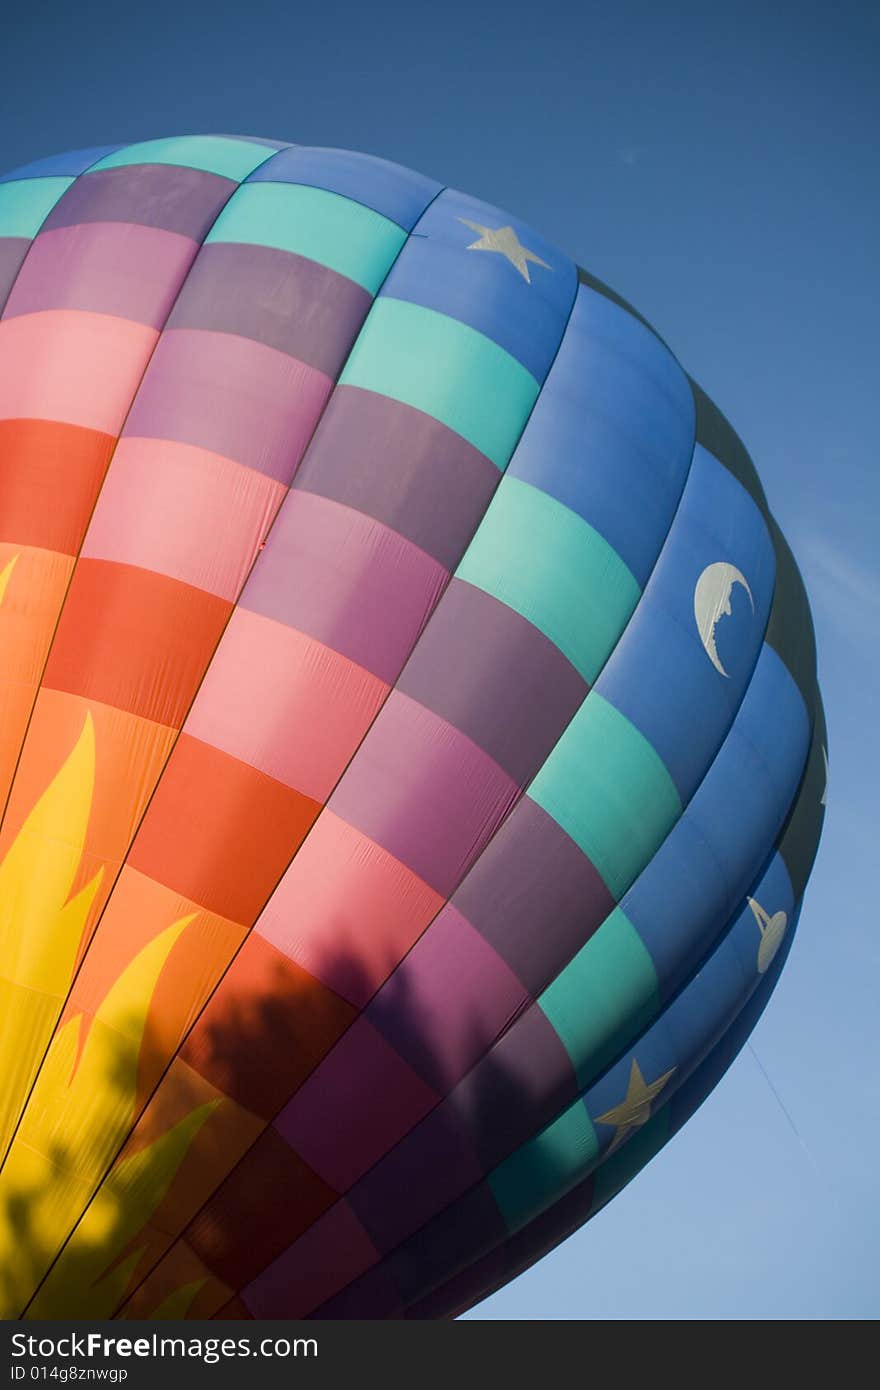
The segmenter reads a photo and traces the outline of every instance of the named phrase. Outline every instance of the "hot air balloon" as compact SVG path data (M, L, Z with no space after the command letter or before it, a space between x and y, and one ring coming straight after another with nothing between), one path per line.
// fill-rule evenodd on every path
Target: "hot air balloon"
M726 421L635 310L514 216L376 157L255 139L197 136L63 154L5 176L0 191L0 1310L8 1318L397 1318L454 1316L538 1258L611 1198L681 1126L723 1074L768 998L789 948L821 829L827 761L809 604L744 447Z

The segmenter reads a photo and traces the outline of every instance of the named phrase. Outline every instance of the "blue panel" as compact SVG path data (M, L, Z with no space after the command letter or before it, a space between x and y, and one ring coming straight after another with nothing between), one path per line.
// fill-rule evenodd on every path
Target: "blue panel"
M629 313L583 285L579 289L563 343L510 466L509 473L547 492L584 517L612 546L644 587L684 486L694 444L694 400L685 374L660 340Z
M661 1105L700 1063L738 1014L762 979L759 957L763 933L751 905L745 903L722 941L697 974L632 1049L586 1093L585 1102L603 1151L615 1140L615 1125L598 1122L598 1116L619 1107L627 1093L633 1059L637 1062L645 1083L649 1086L673 1069L664 1089L657 1094L656 1106ZM786 931L791 927L795 899L782 859L775 854L751 895L769 917L777 916ZM781 933L775 938L777 947L783 942Z
M92 164L123 147L119 144L83 149L50 156L30 163L16 170L0 175L0 182L28 178L54 176L76 176L86 171Z
M383 290L386 294L434 309L456 318L489 337L522 363L538 381L543 381L556 354L577 291L577 272L573 263L525 224L511 219L509 214L457 192L445 190L433 201L415 227L407 256L399 259L390 272ZM495 233L504 228L503 249L478 248L486 239L476 225ZM545 264L524 258L527 252Z
M730 1027L701 1064L687 1079L674 1096L669 1109L669 1137L676 1133L691 1117L719 1082L747 1040L765 1007L776 985L797 927L801 906L799 902L793 910L787 933L774 962Z
M773 650L765 645L736 719L712 767L677 825L622 901L621 908L647 947L657 972L662 997L678 989L683 975L710 949L719 930L739 902L773 844L798 786L809 744L809 721L802 697L786 668Z
M298 183L321 188L343 195L377 211L408 231L413 227L430 201L440 192L443 185L396 164L371 156L340 150L301 146L294 146L282 150L253 172L249 180Z
M621 642L597 682L596 689L640 730L659 754L673 778L683 802L690 798L717 750L735 714L759 652L768 617L775 576L774 550L764 520L748 494L721 464L698 445L678 513L642 599ZM720 617L715 628L717 655L727 675L716 669L701 639L695 615L695 595L701 576L716 564L734 566L746 579L752 599L738 581L729 590L730 615Z

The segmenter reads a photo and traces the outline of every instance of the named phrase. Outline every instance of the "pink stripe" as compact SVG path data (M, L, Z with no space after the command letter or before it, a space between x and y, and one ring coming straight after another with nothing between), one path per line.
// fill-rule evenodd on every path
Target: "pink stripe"
M215 452L289 485L334 383L322 372L265 344L230 333L187 329L165 329L126 426L126 434L175 440Z
M117 436L158 338L157 330L116 317L62 309L21 316L0 322L0 418L40 418L78 425Z
M241 1297L256 1318L302 1318L378 1261L379 1255L348 1203L339 1202L328 1211L266 1269L241 1291Z
M443 899L396 859L327 810L318 819L261 916L256 929L271 944L352 1003L362 1007L384 981L442 906Z
M210 666L185 728L187 732L321 802L325 801L376 714L389 688L386 684L314 639L272 620L239 608L233 615Z
M311 635L390 683L394 682L449 576L438 562L396 532L356 510L310 493L293 490L281 509L269 541L247 585L241 600L244 606Z
M83 546L83 555L139 566L173 577L234 602L286 491L282 483L209 451L169 441L124 436L118 444Z
M18 276L4 311L4 318L46 310L77 309L116 316L161 329L198 248L193 240L175 233L131 223L94 222L45 231L36 238Z
M520 794L517 783L462 732L411 698L394 689L329 803L331 810L383 846L443 895L449 897Z
M339 1192L345 1192L434 1107L439 1098L363 1015L340 1039L281 1112L273 1126L317 1174Z

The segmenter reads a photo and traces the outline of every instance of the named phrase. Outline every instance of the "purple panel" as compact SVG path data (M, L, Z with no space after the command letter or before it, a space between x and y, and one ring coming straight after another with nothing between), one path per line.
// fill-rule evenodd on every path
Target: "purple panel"
M278 1258L240 1292L244 1303L256 1318L303 1318L377 1262L377 1253L348 1204L343 1201L331 1208Z
M432 1087L442 1094L452 1087L526 1006L530 999L518 979L486 941L453 907L446 906L381 989L366 1012L371 1021Z
M426 1296L409 1305L403 1315L406 1319L419 1320L436 1320L453 1318L508 1280L507 1246L499 1245Z
M436 1319L456 1316L530 1266L582 1226L592 1210L594 1179L591 1175L512 1236L503 1244L481 1257L431 1294L410 1306L406 1313L407 1317Z
M314 1320L387 1320L402 1317L404 1301L387 1264L381 1264L373 1267L333 1298L312 1313Z
M168 325L172 328L209 329L249 337L304 361L335 380L373 301L367 290L331 270L301 256L267 247L232 243L210 243L203 247L176 303Z
M362 1016L347 1030L275 1120L275 1128L322 1178L343 1193L437 1103L437 1096Z
M203 171L176 166L140 165L110 169L84 174L75 181L50 212L43 225L44 231L85 222L105 221L131 222L175 232L199 242L203 240L225 203L238 186L237 182Z
M229 334L181 329L163 332L125 424L124 435L175 440L205 448L288 484L333 384L313 368L264 345Z
M475 1255L489 1251L503 1241L507 1232L493 1195L486 1184L481 1184L453 1207L443 1212L410 1240L387 1258L388 1268L407 1303L426 1294L474 1259Z
M460 729L489 754L522 788L536 774L588 692L588 685L548 638L512 609L484 591L453 577L402 675L397 687Z
M371 518L308 492L292 492L283 504L269 538L240 600L243 606L310 635L392 685L448 578L447 572L428 555Z
M175 233L131 223L86 223L38 234L8 301L5 318L47 310L77 310L112 315L160 329L165 322L178 291L197 250L196 242Z
M29 238L5 237L0 237L0 313L2 311L8 295L12 288L19 270L32 243Z
M457 565L501 477L497 468L488 458L439 421L401 402L344 384L335 391L296 482L297 488L331 498L379 520L437 559L449 571Z
M455 894L454 904L510 965L533 996L539 994L598 927L616 904L590 861L549 815L527 797L523 797Z
M460 732L405 695L392 691L328 804L330 810L374 840L441 894L449 896L515 802L519 789L497 764Z
M577 1094L577 1082L565 1049L546 1017L536 1006L520 1017L515 1028L484 1056L441 1104L449 1124L456 1124L470 1137L486 1173L560 1111L561 1106Z
M365 1174L351 1190L348 1200L378 1250L389 1252L428 1222L437 1213L480 1181L485 1172L461 1127L443 1106L433 1111L394 1147L372 1170Z

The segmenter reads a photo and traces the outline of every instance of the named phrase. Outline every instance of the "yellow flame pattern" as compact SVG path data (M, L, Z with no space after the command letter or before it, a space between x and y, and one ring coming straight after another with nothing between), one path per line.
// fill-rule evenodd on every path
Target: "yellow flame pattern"
M207 1276L190 1282L175 1290L166 1297L150 1315L150 1320L174 1320L187 1318L192 1305L204 1286L208 1281Z
M19 557L17 553L8 562L0 574L0 605L2 605L10 579Z
M161 1203L195 1136L220 1103L219 1099L204 1103L149 1146L118 1163L98 1193L26 1315L31 1318L110 1317L124 1297L146 1247L142 1244L127 1252L142 1228L141 1205L153 1210Z
M82 860L95 783L95 735L91 715L87 715L80 735L70 755L29 814L0 865L0 1072L5 1080L0 1092L0 1157L4 1155L67 993L86 922L103 874L101 869L73 899L69 897Z
M0 1269L5 1273L0 1290L0 1316L13 1317L22 1312L128 1134L135 1112L139 1067L151 1000L161 971L176 940L196 914L190 914L164 930L141 950L108 992L92 1020L83 1044L80 1034L87 1021L81 1016L69 1019L56 1033L0 1177ZM107 1214L98 1206L94 1219L100 1224Z

